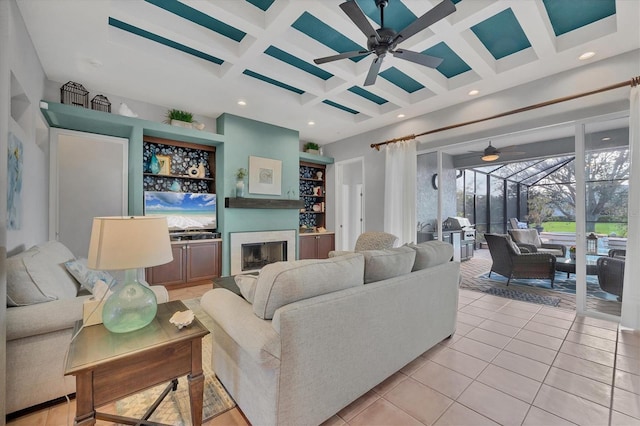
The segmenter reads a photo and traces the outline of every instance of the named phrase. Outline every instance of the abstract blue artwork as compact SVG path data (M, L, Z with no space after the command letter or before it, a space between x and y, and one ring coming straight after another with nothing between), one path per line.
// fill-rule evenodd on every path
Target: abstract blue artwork
M13 134L9 132L8 143L8 161L7 165L8 179L7 190L8 188L7 201L7 228L10 230L17 230L21 229L22 219L22 200L21 196L23 167L23 146L21 141Z

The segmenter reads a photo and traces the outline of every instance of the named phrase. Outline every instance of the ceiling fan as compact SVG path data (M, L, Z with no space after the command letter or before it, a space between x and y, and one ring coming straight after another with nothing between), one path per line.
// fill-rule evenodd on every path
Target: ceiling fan
M513 155L526 154L522 151L513 151L512 149L514 146L505 147L500 150L492 145L490 140L488 145L482 153L481 160L488 162L496 161L503 155Z
M398 48L398 44L452 13L457 9L451 0L444 0L399 32L384 26L384 10L390 0L375 0L377 6L380 10L380 19L381 27L375 30L355 0L351 0L340 4L340 7L360 30L367 36L367 50L352 51L313 60L317 65L337 60L366 55L375 53L376 57L370 67L364 83L365 87L374 84L386 53L390 53L395 57L432 68L439 66L443 59L421 53Z

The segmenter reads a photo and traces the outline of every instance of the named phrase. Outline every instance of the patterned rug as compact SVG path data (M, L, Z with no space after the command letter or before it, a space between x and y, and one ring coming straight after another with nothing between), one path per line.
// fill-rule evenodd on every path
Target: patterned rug
M550 288L550 280L546 279L511 279L509 286L517 285L542 288L551 291L555 291L563 293L576 294L576 284L575 275L571 275L568 279L566 272L557 272L555 276L554 287ZM597 298L602 300L613 301L617 301L617 296L608 293L600 288L597 276L587 276L587 297ZM494 281L506 285L508 278L493 272L489 278L489 273L487 272L477 276L477 278L485 279L489 281Z
M522 292L510 289L506 289L494 287L483 290L483 292L494 295L521 301L552 306L558 306L561 300L559 298Z
M205 378L203 405L203 423L235 407L235 403L215 376L211 368L211 359L212 337L209 333L203 340L203 354L202 361ZM150 420L178 426L187 426L192 424L191 420L187 376L179 378L177 391L169 393L151 416ZM148 408L164 390L167 384L163 384L115 402L117 415L129 417L140 418ZM187 299L182 301L211 332L214 321L200 308L199 299Z

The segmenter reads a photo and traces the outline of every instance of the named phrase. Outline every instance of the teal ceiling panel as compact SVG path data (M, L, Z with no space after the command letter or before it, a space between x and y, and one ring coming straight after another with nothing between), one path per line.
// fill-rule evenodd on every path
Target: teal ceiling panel
M264 11L267 11L271 5L272 5L275 0L246 0L246 1Z
M246 34L242 31L210 16L186 5L176 0L144 0L147 2L183 18L220 34L233 40L239 42L243 39Z
M368 91L358 86L353 86L347 90L351 92L379 105L385 104L389 101Z
M359 114L359 112L355 110L329 100L323 100L322 102L326 104L336 108L350 113L356 115L354 114Z
M441 42L436 45L422 52L422 53L441 58L444 60L436 69L446 77L450 78L468 71L472 69L445 43Z
M311 74L324 80L327 80L334 75L322 69L286 52L274 46L271 46L266 49L264 53Z
M361 46L312 15L305 11L292 25L292 27L321 43L339 53L360 50L367 50ZM357 62L364 58L361 56L359 57L351 58L352 61ZM363 41L366 41L365 38L363 35Z
M612 15L616 14L616 9L615 0L573 0L569 1L563 0L542 0L556 36L564 34Z
M395 67L391 67L386 70L379 73L379 77L380 76L409 93L412 93L425 87L415 80L403 73Z
M294 87L282 82L252 71L251 70L245 69L243 72L243 74L273 85L290 91L299 94L306 93L302 90Z
M163 37L110 17L109 18L108 25L115 27L133 34L166 46L183 52L205 60L216 64L221 65L224 61L221 59L184 45Z
M470 28L496 60L500 59L530 47L531 45L510 7L490 18Z
M399 32L414 21L417 17L399 0L391 0L388 5L384 10L385 27L394 29L397 32ZM355 0L364 13L380 27L381 26L380 13L380 9L376 6L376 2L373 0Z

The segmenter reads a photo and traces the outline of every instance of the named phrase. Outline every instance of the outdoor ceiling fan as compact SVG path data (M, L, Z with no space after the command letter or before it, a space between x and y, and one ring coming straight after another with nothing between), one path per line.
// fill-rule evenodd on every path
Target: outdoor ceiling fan
M512 149L514 146L505 147L500 150L492 145L490 140L489 144L484 150L480 159L487 162L497 161L503 154L508 155L513 155L526 154L522 151L513 151Z
M370 67L364 83L365 86L374 84L384 58L388 52L398 58L432 68L439 66L443 59L421 53L398 48L398 44L406 40L429 26L454 12L456 8L451 0L444 0L399 32L384 26L384 10L390 0L375 0L376 5L380 10L380 19L381 27L375 30L355 0L351 0L340 4L340 7L353 22L367 37L367 50L352 51L313 60L317 65L337 60L372 54L374 52L376 56Z

